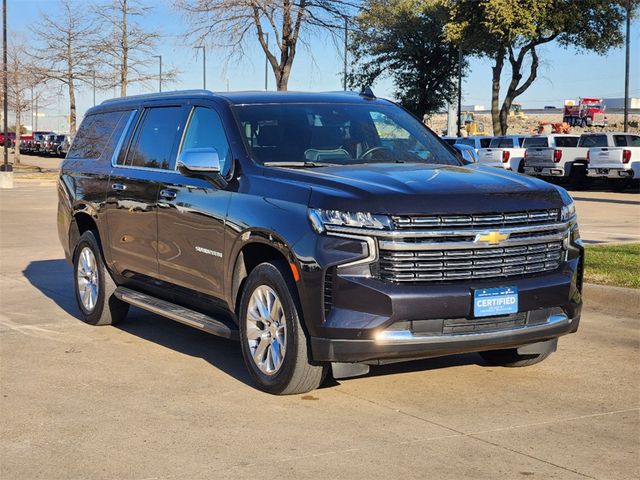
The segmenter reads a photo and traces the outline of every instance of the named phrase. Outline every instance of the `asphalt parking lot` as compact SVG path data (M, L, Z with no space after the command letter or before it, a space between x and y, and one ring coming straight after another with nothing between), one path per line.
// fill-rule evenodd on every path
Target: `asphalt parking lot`
M0 192L0 479L91 479L306 478L484 478L635 479L640 477L640 320L609 305L587 303L579 333L560 339L559 350L542 364L524 369L488 368L475 353L375 368L365 377L332 383L307 395L274 397L252 388L237 345L137 309L118 327L90 327L77 319L70 267L64 262L56 231L56 198L54 182L17 181L15 189ZM640 195L582 192L577 193L582 235L589 242L639 240Z

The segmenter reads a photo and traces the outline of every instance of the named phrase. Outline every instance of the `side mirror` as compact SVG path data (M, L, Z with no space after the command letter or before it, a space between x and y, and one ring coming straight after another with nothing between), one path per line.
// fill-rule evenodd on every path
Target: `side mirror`
M182 151L178 157L177 162L177 169L186 173L219 173L221 168L220 165L220 161L217 150L214 148L190 148Z

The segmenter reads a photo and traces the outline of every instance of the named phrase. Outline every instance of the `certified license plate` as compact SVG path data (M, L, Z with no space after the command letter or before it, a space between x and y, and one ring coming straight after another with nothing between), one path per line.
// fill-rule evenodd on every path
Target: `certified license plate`
M518 287L496 287L498 288L480 289L474 291L474 304L473 313L475 317L480 317L504 315L518 312Z

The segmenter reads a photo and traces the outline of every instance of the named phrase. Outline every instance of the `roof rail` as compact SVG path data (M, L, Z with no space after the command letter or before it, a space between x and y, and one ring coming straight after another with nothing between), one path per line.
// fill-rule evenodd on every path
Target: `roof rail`
M150 98L163 98L176 96L195 95L205 96L206 95L213 95L212 91L201 89L195 89L193 90L180 90L157 93L152 93L135 95L115 98L105 100L100 104L107 104L115 102L134 100L142 100Z

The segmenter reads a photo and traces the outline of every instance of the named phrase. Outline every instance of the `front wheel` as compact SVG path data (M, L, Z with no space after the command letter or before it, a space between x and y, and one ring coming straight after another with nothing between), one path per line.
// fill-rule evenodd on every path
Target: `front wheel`
M523 367L533 365L541 362L551 354L549 353L522 355L517 353L517 349L508 349L506 350L497 350L481 352L479 353L487 363L493 366L516 367Z
M87 323L94 325L111 325L117 323L125 318L129 309L129 305L114 296L116 286L107 269L101 254L101 250L95 235L92 231L87 231L81 235L74 253L74 283L76 300L83 320Z
M239 308L240 338L243 358L251 376L260 389L269 393L282 395L304 393L317 388L321 383L326 372L326 366L311 362L306 336L301 323L302 314L293 280L284 262L274 261L260 264L253 269L245 282Z

